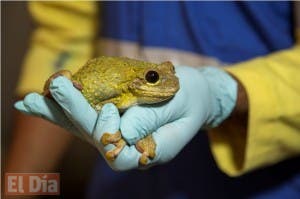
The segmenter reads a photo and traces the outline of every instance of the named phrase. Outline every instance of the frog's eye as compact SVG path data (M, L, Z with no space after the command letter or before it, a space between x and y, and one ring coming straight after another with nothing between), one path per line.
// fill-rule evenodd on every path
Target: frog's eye
M149 71L145 74L145 78L147 82L151 83L155 83L159 80L159 76L158 72L150 70L151 71Z

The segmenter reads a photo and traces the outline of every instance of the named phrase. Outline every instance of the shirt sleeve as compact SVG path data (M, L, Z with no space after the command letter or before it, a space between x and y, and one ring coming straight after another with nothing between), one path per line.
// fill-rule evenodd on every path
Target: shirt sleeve
M235 124L229 125L210 130L209 135L212 152L220 169L230 176L237 176L249 171L259 168L274 164L294 156L300 155L300 108L299 104L300 100L300 31L299 28L296 32L297 43L293 48L285 50L263 57L258 58L235 65L226 69L238 79L244 87L247 93L249 104L248 123L247 130L242 130Z
M66 69L74 72L79 67L83 65L87 60L93 56L94 50L95 39L97 32L97 21L98 7L95 2L90 1L86 2L38 2L34 1L28 3L29 10L37 26L32 35L30 47L25 58L21 72L21 74L16 91L17 95L21 96L29 92L41 92L45 81L50 75L59 70Z

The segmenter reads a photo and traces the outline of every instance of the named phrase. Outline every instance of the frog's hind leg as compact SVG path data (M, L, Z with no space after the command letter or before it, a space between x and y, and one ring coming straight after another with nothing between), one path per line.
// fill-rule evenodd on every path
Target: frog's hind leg
M155 158L156 154L155 152L156 148L156 144L154 140L152 135L148 135L148 136L138 141L135 146L136 146L136 149L142 154L139 160L139 164L143 166L147 165L149 159L151 159Z
M63 76L69 79L72 81L74 87L81 91L82 89L82 85L80 83L73 81L71 79L72 75L72 73L70 71L66 70L61 70L57 72L50 76L47 81L46 81L44 86L43 93L44 96L52 98L51 94L49 90L49 87L52 80L59 76Z
M111 144L115 145L115 148L107 152L106 153L105 155L107 159L111 161L115 160L115 159L122 150L125 147L126 143L124 139L122 139L121 133L122 132L118 131L117 132L113 134L109 133L104 133L101 138L101 141L104 146Z
M114 144L115 148L109 151L105 154L106 158L111 161L115 160L118 155L122 150L125 147L126 143L124 139L122 139L121 131L117 131L117 132L113 134L109 133L104 133L101 139L102 144L105 146L109 144ZM142 154L139 160L139 164L143 166L147 165L149 159L151 159L155 158L156 154L155 152L156 148L156 144L154 140L152 135L148 135L148 136L138 141L135 146L138 151Z

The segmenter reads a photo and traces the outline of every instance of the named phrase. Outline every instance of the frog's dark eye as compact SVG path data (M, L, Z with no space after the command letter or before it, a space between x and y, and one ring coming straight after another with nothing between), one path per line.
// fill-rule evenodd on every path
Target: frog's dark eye
M154 71L148 71L145 76L146 81L150 83L155 83L159 80L159 76L158 72Z

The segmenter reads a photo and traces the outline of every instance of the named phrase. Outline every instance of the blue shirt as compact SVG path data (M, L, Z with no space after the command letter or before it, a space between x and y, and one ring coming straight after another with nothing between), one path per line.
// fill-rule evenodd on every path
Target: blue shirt
M293 31L292 6L290 2L104 2L102 6L102 28L100 37L135 43L142 47L152 47L176 49L216 58L224 63L235 63L270 53L274 51L291 47L294 43ZM120 173L111 170L102 158L99 158L87 195L88 198L185 198L300 198L300 158L291 159L270 167L253 172L237 178L230 178L221 172L216 165L209 149L208 139L204 132L200 132L174 160L167 164L154 167L146 171L131 171Z

